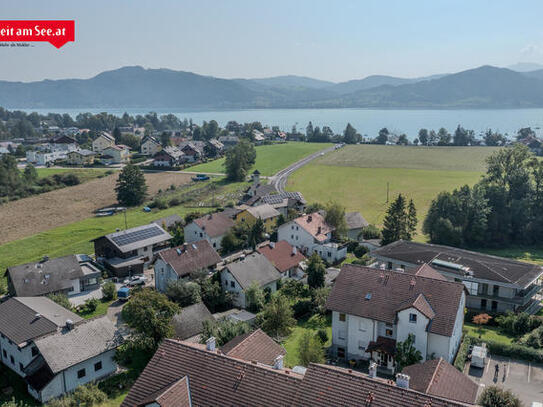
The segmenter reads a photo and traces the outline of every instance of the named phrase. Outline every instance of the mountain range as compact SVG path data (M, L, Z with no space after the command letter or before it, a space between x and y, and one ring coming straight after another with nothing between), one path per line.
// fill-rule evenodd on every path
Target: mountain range
M379 75L338 83L293 75L254 79L224 79L187 72L167 69L145 69L138 66L126 67L101 73L91 79L76 79L46 80L28 83L0 81L0 106L7 108L80 108L219 109L254 108L518 108L543 107L543 70L536 64L521 63L507 68L484 66L452 74L441 74L418 78L403 78Z

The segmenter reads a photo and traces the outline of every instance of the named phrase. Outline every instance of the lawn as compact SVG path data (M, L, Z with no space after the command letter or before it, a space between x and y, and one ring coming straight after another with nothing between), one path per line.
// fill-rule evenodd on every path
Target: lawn
M328 340L324 347L329 347L331 344L332 333L331 326L331 322L330 317L326 318L319 316L313 316L308 319L299 320L296 326L286 340L282 344L286 350L287 353L284 361L286 367L292 367L300 364L298 357L298 343L303 333L307 331L311 331L315 334L321 328L326 328L328 335Z
M255 147L257 155L255 164L251 170L258 169L263 176L270 176L287 167L291 164L313 153L331 146L331 144L327 143L288 142L287 143L257 146ZM201 164L188 168L187 171L209 173L224 173L224 166L223 168L224 157L207 163Z
M109 399L108 401L104 403L97 406L95 407L119 407L126 397L128 393L128 388L126 391L122 392L114 397Z
M81 182L85 182L99 177L105 175L107 169L78 168L37 168L38 177L42 178L58 174L63 174L72 173L76 174L79 178Z
M78 316L79 315L85 319L90 319L98 316L102 316L106 314L109 307L114 301L115 300L103 301L105 300L100 300L96 309L92 312L78 312Z
M500 343L508 345L514 343L514 338L510 336L504 334L500 331L498 327L490 326L483 326L483 332L481 338L484 342L486 340ZM479 337L478 326L474 324L469 322L464 322L464 331L470 336L478 338Z

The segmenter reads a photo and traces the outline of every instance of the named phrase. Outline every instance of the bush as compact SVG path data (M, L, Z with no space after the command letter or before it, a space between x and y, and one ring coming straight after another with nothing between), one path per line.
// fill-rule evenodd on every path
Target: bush
M301 299L295 303L292 307L294 315L293 315L295 319L299 319L311 313L313 308L313 302L309 299Z
M513 336L521 336L526 334L541 326L543 321L538 317L522 312L518 314L508 311L506 314L497 316L496 321L498 325L503 332Z
M360 245L354 249L353 253L356 257L360 259L361 258L370 251L364 246Z
M117 292L115 284L112 282L106 282L102 287L102 289L103 299L107 301L115 300L117 297Z
M467 336L464 336L463 340L460 345L455 359L454 361L454 365L459 371L463 372L468 355L469 349L470 344L471 346L471 338Z
M168 203L169 207L177 206L181 204L181 200L178 198L171 198Z
M507 357L529 361L533 363L543 363L543 351L539 350L520 344L512 343L514 344L505 344L489 340L484 340L490 353ZM470 335L470 337L472 344L480 345L483 341Z
M49 294L47 297L59 305L71 311L72 307L72 306L66 294L60 293L56 293L58 294Z
M282 285L280 290L282 294L291 299L295 299L308 297L310 294L308 286L304 284L300 281L292 279L287 279L282 282Z
M160 210L163 210L168 208L168 204L165 199L160 198L156 198L147 205L151 208L156 208Z
M362 238L366 240L375 239L381 239L382 235L380 229L374 225L369 225L364 228L363 229L361 233Z
M356 241L349 241L347 244L347 251L348 253L352 253L359 245L360 244Z
M74 393L66 395L58 399L51 400L47 405L49 407L76 407L81 406L90 407L101 404L107 401L107 395L99 389L97 385L91 384L77 387Z
M316 334L321 343L324 344L328 341L328 334L326 329L324 328L320 328L317 332L317 334Z
M85 313L93 313L97 308L99 304L99 300L95 298L90 298L92 299L87 299L83 305L81 307L81 311Z

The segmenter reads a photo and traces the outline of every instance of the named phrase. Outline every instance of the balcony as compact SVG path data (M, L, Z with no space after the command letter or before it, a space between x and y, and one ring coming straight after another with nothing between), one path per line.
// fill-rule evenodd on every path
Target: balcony
M526 289L518 292L512 297L507 297L495 295L489 293L477 292L476 296L480 298L499 301L514 304L519 306L523 306L527 304L541 289L540 285L533 284Z

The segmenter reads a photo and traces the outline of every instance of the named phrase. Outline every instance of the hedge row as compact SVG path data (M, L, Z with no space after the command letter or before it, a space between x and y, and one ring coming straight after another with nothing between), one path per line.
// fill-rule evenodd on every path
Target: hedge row
M454 366L463 373L469 350L469 346L471 345L472 339L472 338L468 336L464 336L464 337L460 345L458 350L457 355L454 361Z
M485 342L490 353L507 357L511 357L515 359L519 359L537 363L543 363L543 351L539 350L524 345L513 343L515 344L504 344L489 340L482 340L476 337L471 336L467 336L475 346Z

